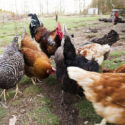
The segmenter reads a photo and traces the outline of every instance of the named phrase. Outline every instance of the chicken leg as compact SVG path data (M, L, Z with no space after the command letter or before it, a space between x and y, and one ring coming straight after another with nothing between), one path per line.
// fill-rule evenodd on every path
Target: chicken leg
M16 84L16 92L14 96L14 100L19 92L21 95L22 93L23 92L19 91L18 84Z
M65 104L64 103L64 90L62 90L61 93L61 105Z
M97 124L94 125L106 125L106 119L102 119L101 123Z
M36 86L36 83L32 77L31 80L34 86L35 84Z
M1 94L0 97L1 98L3 94L4 96L4 100L6 103L6 95L9 96L9 95L6 89L4 89Z

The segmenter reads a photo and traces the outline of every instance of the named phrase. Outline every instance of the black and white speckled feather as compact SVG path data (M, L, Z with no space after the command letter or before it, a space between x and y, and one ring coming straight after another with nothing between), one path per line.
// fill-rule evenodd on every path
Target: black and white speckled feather
M15 36L11 44L11 45L8 46L5 50L3 55L0 59L0 88L5 89L7 89L15 87L17 83L22 77L24 74L24 61L23 56L19 50L18 41L18 36Z

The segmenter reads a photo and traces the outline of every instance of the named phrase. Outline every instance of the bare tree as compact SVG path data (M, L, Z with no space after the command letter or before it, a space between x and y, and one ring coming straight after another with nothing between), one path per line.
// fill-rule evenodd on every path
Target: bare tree
M46 0L47 12L48 15L48 0Z

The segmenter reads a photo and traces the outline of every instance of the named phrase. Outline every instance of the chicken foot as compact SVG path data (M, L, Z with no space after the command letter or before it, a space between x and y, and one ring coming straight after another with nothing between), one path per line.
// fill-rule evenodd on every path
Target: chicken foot
M35 84L36 86L36 83L32 77L31 80L34 86Z
M3 94L4 96L4 100L6 103L7 98L6 100L6 95L9 96L9 95L6 89L4 89L1 94L0 97L1 98Z
M18 84L16 84L16 91L14 96L14 100L19 92L21 94L23 93L20 91L19 90Z

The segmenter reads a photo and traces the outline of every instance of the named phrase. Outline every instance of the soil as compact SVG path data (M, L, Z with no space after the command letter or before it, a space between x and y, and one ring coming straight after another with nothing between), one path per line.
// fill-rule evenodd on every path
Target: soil
M64 103L61 102L62 96L61 88L60 85L55 84L49 85L51 84L45 84L43 81L42 85L40 82L39 84L43 91L35 96L35 97L20 96L21 103L17 106L15 106L11 105L12 100L8 100L7 104L9 112L9 113L10 114L3 118L3 122L1 122L5 125L8 125L8 122L12 115L16 115L18 118L16 125L25 125L25 120L29 120L29 125L39 125L32 119L27 119L26 114L27 111L32 111L33 108L36 104L35 99L39 98L43 96L44 96L50 99L52 104L50 106L51 111L57 116L59 121L59 125L84 125L84 119L80 118L79 113L79 111L75 108L74 104L82 99L80 97L66 93L64 95ZM97 33L92 33L93 34L96 36L100 37L107 33L112 29L116 30L119 34L121 39L123 40L120 40L113 45L112 46L112 51L124 51L125 43L125 32L121 32L124 31L125 31L125 24L120 24L114 25L111 23L105 23L97 21L92 21L93 25L92 28L96 28L97 29ZM87 32L85 31L89 29L89 27L79 27L81 28L73 29L69 32L73 32L74 34L73 42L76 48L78 48L82 46L82 44L90 40L90 36L89 38L88 35L89 33L91 35L91 31L90 33ZM28 86L32 85L29 83L30 84L22 85L20 89L22 90ZM83 100L84 98L84 97L82 98Z

